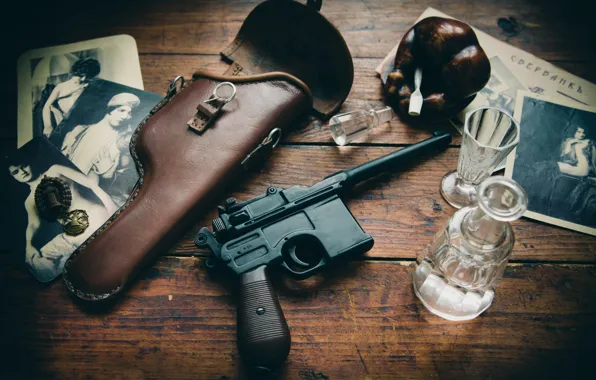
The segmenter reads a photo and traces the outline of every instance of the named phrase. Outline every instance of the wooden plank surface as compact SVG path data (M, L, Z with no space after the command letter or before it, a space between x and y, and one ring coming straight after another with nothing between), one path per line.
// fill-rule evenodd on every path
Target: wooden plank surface
M346 203L365 231L375 238L375 246L366 256L376 258L413 259L444 225L455 210L444 201L439 192L439 183L445 173L456 168L459 149L451 148L445 152L434 156L398 174L382 176L363 184L346 197ZM391 152L397 148L366 147L302 146L286 146L276 149L260 175L240 181L232 186L232 195L241 200L247 200L264 193L269 185L285 188L298 184L310 185L337 171L352 167ZM596 237L524 219L514 222L516 243L512 256L513 260L591 262L596 261ZM199 221L194 230L169 252L179 254L193 254L198 251L192 242L193 234L202 226L209 226L216 213L214 204L211 212ZM230 194L222 194L221 201Z
M562 7L560 2L548 1L537 3L530 0L502 0L497 2L488 0L467 1L449 0L430 0L423 2L412 0L395 1L391 0L346 0L342 1L324 1L321 11L342 33L354 57L377 58L383 57L401 38L406 31L427 7L433 7L474 26L504 41L548 60L583 61L596 59L594 49L596 38L589 24L579 22L590 19L586 12L594 9L580 0L570 0ZM218 54L222 48L232 41L248 13L261 1L257 0L239 1L203 0L173 0L166 2L156 0L134 1L119 1L108 0L99 4L90 4L78 10L66 1L64 8L48 9L48 23L54 25L45 34L25 43L24 49L33 47L35 43L59 43L85 39L117 33L131 34L137 41L141 53ZM520 25L519 31L511 34L499 27L496 20L502 17L514 17ZM73 15L67 23L52 23L51 14L68 10Z
M183 75L187 78L191 77L193 72L201 70L217 73L222 73L230 66L222 61L219 56L211 56L179 55L174 56L149 54L140 56L146 90L163 94L168 86L169 80L179 75ZM355 110L367 110L373 108L378 109L384 107L381 82L374 70L380 59L354 59L355 73L352 89L340 112L345 112ZM431 131L441 128L453 131L456 136L454 143L458 145L461 140L459 136L450 124L446 121L427 126L415 127L408 126L396 116L392 121L377 128L368 136L357 143L362 144L410 144L428 137ZM317 120L305 126L301 126L282 140L294 143L320 143L333 144L327 125Z
M516 245L493 306L481 317L466 323L447 322L426 311L410 289L413 260L454 211L438 194L441 175L456 167L458 151L455 147L400 174L385 175L354 190L345 201L363 228L375 238L375 247L362 258L299 284L277 275L273 279L292 331L293 346L283 377L301 380L355 378L364 379L429 378L453 379L578 378L593 361L596 314L596 238L529 220L515 221ZM139 279L112 308L92 309L73 301L60 281L40 286L17 264L21 258L1 254L0 378L114 378L131 379L154 378L243 378L236 345L236 323L232 279L223 276L210 278L203 267L204 254L191 243L194 232L215 217L215 203L209 213L198 219L195 227L155 265L142 271ZM326 0L321 11L342 31L354 57L355 75L353 88L342 111L382 107L381 85L373 69L429 5L591 81L596 81L596 35L592 31L593 3L579 0L536 2L529 0L430 0L425 2L382 0ZM247 14L261 1L107 0L73 7L73 0L57 0L42 7L27 8L30 0L10 4L28 16L8 28L10 37L6 71L13 70L11 62L28 49L123 33L131 34L137 41L146 90L163 94L170 79L179 74L188 78L198 68L221 74L226 68L217 53L232 41ZM358 143L358 147L335 148L324 125L316 121L303 125L284 139L260 174L236 181L229 190L241 201L261 194L269 186L309 185L335 171L351 167L427 137L434 128L452 128L445 123L415 129L395 119ZM0 129L0 150L15 143L16 82L0 88L6 119ZM514 17L521 29L510 35L496 24L499 17ZM454 147L462 141L456 135Z
M341 31L351 50L356 66L355 88L344 106L345 110L381 105L380 84L372 70L396 43L428 5L463 20L495 37L550 61L589 80L596 81L596 51L591 47L596 46L596 35L591 31L588 20L592 6L580 0L572 0L563 8L556 3L508 0L496 2L488 0L475 1L433 0L427 2L382 0L325 1L321 12ZM136 39L141 56L144 79L148 90L163 94L166 82L174 75L188 75L198 68L210 68L219 73L222 66L214 61L221 50L232 41L246 16L260 1L254 0L241 2L212 0L206 1L178 0L165 2L155 0L118 2L114 0L87 4L83 7L73 7L70 0L59 0L51 6L20 10L35 15L14 25L20 41L10 51L15 60L20 53L30 49L122 33L130 34ZM393 120L391 135L371 136L367 141L374 143L412 143L421 132L406 130L402 131L403 124ZM317 124L294 137L294 141L329 142L328 137ZM497 23L499 17L514 17L522 27L513 35L502 30ZM0 138L15 138L15 111L8 113L8 120L0 130ZM9 95L17 91L15 84L5 87L7 103L14 111L16 107L15 97ZM68 13L70 22L55 22Z
M314 281L294 282L278 276L273 279L292 333L292 348L284 373L288 379L395 379L464 378L479 379L576 378L590 363L595 335L593 324L596 315L596 267L580 265L509 265L499 286L494 303L485 314L472 321L459 323L445 321L428 312L413 295L410 278L412 262L383 262L368 261L352 263L328 272ZM45 287L35 283L25 274L18 272L2 277L2 341L11 348L3 353L0 374L18 373L17 378L109 378L226 379L242 377L236 345L235 304L232 285L209 277L200 259L163 258L137 282L109 312L89 311L73 303L61 281ZM17 287L19 292L6 292L8 285Z
M459 150L451 147L445 152L426 159L399 173L381 176L359 186L345 198L346 204L365 231L375 238L375 247L365 255L372 258L414 259L444 225L455 210L444 201L439 192L440 180L445 173L456 168ZM330 174L365 162L389 153L399 148L372 147L297 146L279 146L258 175L246 176L230 186L230 193L224 192L203 217L197 214L197 223L178 244L170 249L170 254L193 255L199 252L192 241L195 234L201 226L210 226L212 219L216 217L216 206L229 196L233 196L242 201L264 194L268 186L287 188L298 184L310 186ZM589 263L596 262L596 237L529 220L524 219L514 222L516 243L511 257L514 261L556 261Z
M221 74L227 69L228 65L220 59L220 55L170 55L142 54L140 58L145 90L164 95L171 79L179 75L190 78L195 71L200 70ZM374 71L381 59L354 59L355 74L352 89L346 101L342 107L341 112L373 108L378 109L384 107L382 89L380 80ZM415 126L410 126L401 121L397 116L389 123L381 126L354 144L410 144L430 136L430 131L442 128L453 132L455 137L454 144L460 145L461 139L449 122L439 122L427 125ZM315 121L297 129L289 135L284 137L284 141L295 143L322 143L329 144L333 143L326 124L319 121ZM587 62L580 63L565 63L561 66L579 75L596 75L592 64ZM16 139L16 129L12 123L10 127L0 127L0 137L11 139Z

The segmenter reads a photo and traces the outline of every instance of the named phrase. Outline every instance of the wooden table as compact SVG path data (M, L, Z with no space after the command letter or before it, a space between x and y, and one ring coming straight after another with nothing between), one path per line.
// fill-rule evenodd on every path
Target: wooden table
M451 323L429 313L413 295L410 277L416 256L454 211L438 194L440 176L457 165L459 136L447 151L400 174L384 177L354 192L346 202L364 229L374 237L377 245L363 257L325 276L303 283L291 283L278 276L274 281L292 333L293 345L283 376L294 379L337 379L456 378L460 379L581 378L594 359L596 308L596 238L528 220L514 222L517 243L491 309L478 318L466 323ZM61 280L41 286L26 273L14 268L5 249L0 255L2 271L1 355L0 378L127 378L196 378L225 379L242 377L237 348L235 305L231 285L209 278L203 266L205 254L192 246L191 235L215 216L215 203L210 213L198 218L197 226L142 274L121 300L108 311L87 310L73 303ZM322 12L340 29L354 57L355 75L352 91L342 110L381 107L381 85L373 69L429 5L592 81L596 80L592 5L573 4L534 4L531 0L417 1L365 0L324 1ZM15 5L28 14L9 37L12 56L28 49L121 33L131 34L138 43L145 89L164 95L169 80L178 74L188 77L198 68L222 74L226 67L217 54L233 39L247 14L259 1L222 1L174 0L166 1L77 3L58 1L44 9ZM312 184L329 173L355 165L428 137L430 131L408 127L396 119L354 146L338 149L331 141L327 128L317 121L287 137L259 175L233 185L229 193L242 201L262 193L270 185ZM5 115L10 122L16 116L15 85L2 88L8 99ZM14 146L16 131L13 121L0 129L2 147ZM499 17L515 17L522 28L510 35L496 25Z

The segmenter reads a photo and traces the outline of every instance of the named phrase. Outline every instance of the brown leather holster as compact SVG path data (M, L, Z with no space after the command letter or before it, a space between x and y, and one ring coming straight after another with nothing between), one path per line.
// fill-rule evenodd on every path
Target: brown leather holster
M310 111L325 119L338 110L350 91L353 79L353 65L351 55L339 31L319 11L322 0L308 0L306 4L288 0L269 0L260 4L249 14L233 42L221 52L222 57L232 64L227 77L197 72L191 81L173 96L167 96L138 127L131 142L131 152L139 169L141 179L125 205L71 255L65 265L63 274L67 287L79 297L88 300L106 299L120 292L142 266L173 245L208 208L214 207L212 202L251 160L248 156L264 158L262 154L252 154L276 127L286 134L289 126ZM187 125L197 112L197 106L210 97L216 85L227 81L235 84L237 91L235 98L224 106L217 119L199 134Z
M179 239L205 210L213 206L212 201L231 182L246 163L246 159L276 127L286 132L290 125L311 109L313 100L309 89L302 81L291 75L279 72L250 76L220 76L198 72L188 84L175 94L163 100L139 126L131 139L131 151L140 172L141 180L125 205L71 255L64 268L63 276L68 289L80 298L88 300L106 299L121 291L138 270L159 253L165 251ZM215 121L200 134L186 124L197 113L197 105L210 97L216 85L226 81L235 84L237 91L234 99L225 105Z

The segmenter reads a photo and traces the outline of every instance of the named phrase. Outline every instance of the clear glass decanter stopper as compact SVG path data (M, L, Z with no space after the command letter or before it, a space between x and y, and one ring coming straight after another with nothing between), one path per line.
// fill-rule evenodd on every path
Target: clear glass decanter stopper
M356 139L362 137L375 127L380 124L390 121L394 115L390 106L376 111L372 110L366 111L362 110L349 112L336 115L330 119L329 124L331 135L337 145L345 145Z
M478 189L477 204L457 211L450 219L445 229L436 235L433 241L423 251L417 260L417 265L413 275L413 285L415 293L428 310L446 319L456 321L473 319L486 310L491 304L494 297L496 285L502 276L514 244L514 234L509 222L520 218L527 208L527 197L525 191L513 180L499 176L489 178L482 182Z

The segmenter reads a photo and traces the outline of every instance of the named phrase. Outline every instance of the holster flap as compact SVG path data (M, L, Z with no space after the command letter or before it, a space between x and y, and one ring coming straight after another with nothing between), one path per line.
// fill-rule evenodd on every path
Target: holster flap
M328 118L339 109L349 94L353 80L353 65L352 58L346 43L340 33L316 8L321 6L313 1L307 5L288 0L269 0L258 5L246 18L234 41L221 52L222 57L232 63L228 74L236 75L262 73L277 71L287 72L297 77L306 83L313 93L313 110L321 117Z

